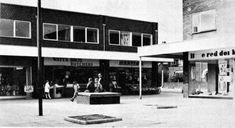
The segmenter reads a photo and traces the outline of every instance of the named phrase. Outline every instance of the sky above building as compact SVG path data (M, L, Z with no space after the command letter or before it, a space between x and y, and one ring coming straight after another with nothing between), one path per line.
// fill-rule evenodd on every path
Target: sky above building
M180 41L183 40L183 23L182 0L42 0L42 7L45 8L55 9L62 10L77 12L89 13L92 14L105 15L125 18L146 21L155 22L159 22L159 44L163 41L170 42ZM21 5L32 6L37 7L37 0L0 0L0 2Z

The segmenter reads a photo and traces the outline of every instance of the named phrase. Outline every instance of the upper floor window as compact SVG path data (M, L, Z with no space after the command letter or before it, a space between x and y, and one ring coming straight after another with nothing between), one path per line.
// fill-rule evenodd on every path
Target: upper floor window
M132 46L138 46L136 47L142 46L141 41L142 43L141 34L139 33L132 33Z
M207 31L215 30L216 28L216 11L214 10L210 10L208 11L207 11L196 13L192 15L192 33L197 33Z
M130 37L130 32L121 32L121 45L124 46L131 46L131 37L130 39L131 35Z
M0 36L10 37L23 38L31 38L31 23L27 21L12 20L8 19L0 19Z
M152 39L152 35L148 34L143 34L143 46L151 45Z
M85 42L85 27L80 27L74 26L73 29L73 38L75 42Z
M109 33L109 43L113 45L119 45L120 43L120 31L110 30Z
M70 35L71 31L71 26L67 25L58 25L58 40L65 41L71 41L71 33Z
M94 28L82 27L78 26L74 26L58 24L44 23L43 26L43 38L46 40L62 41L73 42L79 42L94 43L98 43L98 29Z
M55 24L50 24L47 23L43 24L43 38L49 40L57 40L58 39L57 32L57 25Z
M87 28L87 41L85 42L94 43L98 43L98 29L92 28Z
M132 32L128 32L115 30L109 30L109 44L112 45L130 46L142 46L151 45L152 43L152 34L148 34Z

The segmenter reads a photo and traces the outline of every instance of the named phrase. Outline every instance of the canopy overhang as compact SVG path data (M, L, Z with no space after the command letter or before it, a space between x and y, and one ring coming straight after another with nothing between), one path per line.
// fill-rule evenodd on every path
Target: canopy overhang
M218 37L195 39L182 41L171 43L161 44L149 46L139 47L138 49L138 53L140 57L155 57L174 58L178 58L182 57L183 53L186 52L198 51L223 48L231 47L235 47L235 37L229 36L216 36Z

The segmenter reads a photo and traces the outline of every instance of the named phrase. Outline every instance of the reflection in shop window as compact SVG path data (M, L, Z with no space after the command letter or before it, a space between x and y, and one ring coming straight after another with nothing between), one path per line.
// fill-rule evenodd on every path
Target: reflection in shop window
M75 42L85 42L85 27L80 27L74 26L73 29L73 35L74 33L73 37Z
M208 63L204 62L196 62L192 64L191 63L191 68L190 72L191 70L190 77L190 93L193 95L200 94L204 94L208 93Z
M87 28L87 42L94 43L98 43L98 30L93 28Z
M30 38L31 34L30 35L31 30L30 26L30 22L20 21L15 21L15 36L17 37Z
M53 24L43 24L43 35L44 39L53 40L57 40L57 25Z
M13 27L14 21L12 20L4 19L0 19L0 36L14 37L13 36L14 31L13 33Z
M68 25L58 25L58 40L65 41L70 41L70 33L71 27Z
M132 46L138 46L136 47L141 46L141 34L135 33L133 33L132 36Z

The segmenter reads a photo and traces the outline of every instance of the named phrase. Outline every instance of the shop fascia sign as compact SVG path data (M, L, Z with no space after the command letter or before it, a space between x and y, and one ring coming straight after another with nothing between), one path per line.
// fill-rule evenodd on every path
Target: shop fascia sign
M223 49L219 49L209 50L199 51L193 52L189 52L189 56L188 56L189 58L188 59L192 61L193 60L209 60L218 59L233 58L235 57L235 48L225 48Z
M94 60L78 59L62 58L45 58L44 63L44 65L49 66L67 66L82 67L95 67L97 66L98 68L99 64L99 60Z
M132 61L118 60L111 60L110 63L110 67L129 67L138 68L139 66L139 61ZM142 67L145 68L152 68L152 66L151 62L142 62Z

